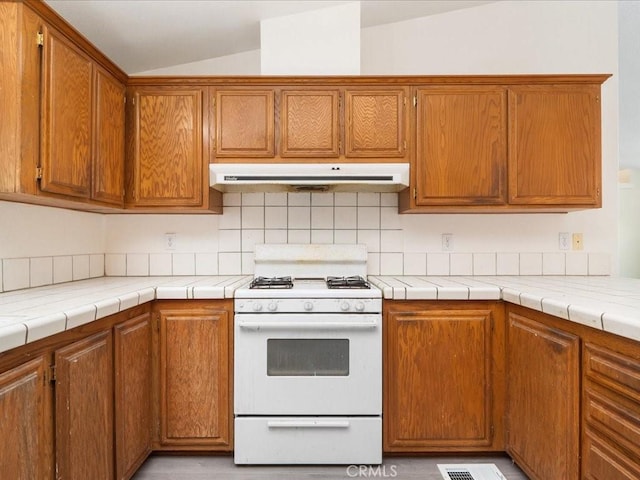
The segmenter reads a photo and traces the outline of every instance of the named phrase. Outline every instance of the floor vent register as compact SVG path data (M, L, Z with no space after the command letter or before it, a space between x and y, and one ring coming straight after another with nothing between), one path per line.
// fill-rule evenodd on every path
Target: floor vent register
M495 464L437 464L440 472L445 480L508 480L500 471Z

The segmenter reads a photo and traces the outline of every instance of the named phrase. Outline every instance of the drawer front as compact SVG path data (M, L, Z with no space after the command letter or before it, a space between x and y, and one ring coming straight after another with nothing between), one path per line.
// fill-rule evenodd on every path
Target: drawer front
M585 388L584 412L586 421L591 425L600 430L604 430L608 435L616 439L616 443L620 443L635 452L640 454L640 409L636 403L628 402L616 401L608 396L595 390L589 382Z
M380 464L382 460L382 432L381 417L235 417L235 437L234 458L235 464Z
M635 401L640 403L640 361L591 344L586 344L584 352L584 368L586 376L594 381L623 395Z
M640 466L624 455L610 444L599 437L598 434L587 427L584 437L582 466L583 478L589 480L635 480L640 478Z

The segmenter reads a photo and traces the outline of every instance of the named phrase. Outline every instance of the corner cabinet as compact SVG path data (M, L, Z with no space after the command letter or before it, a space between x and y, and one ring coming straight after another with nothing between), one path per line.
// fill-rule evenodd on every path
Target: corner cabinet
M126 207L133 210L146 209L151 212L181 212L206 210L210 208L209 199L208 156L204 149L203 131L206 127L204 117L207 105L206 88L190 87L139 87L131 90L129 97L131 99L128 146Z
M445 85L432 84L414 87L413 94L416 106L415 135L416 154L412 162L411 185L399 195L400 213L457 212L562 212L601 207L601 122L600 87L608 75L570 75L534 76L449 78Z
M579 455L580 435L580 340L578 336L546 324L547 315L525 309L509 306L507 312L507 349L506 353L507 381L506 427L507 451L530 478L538 480L554 479L575 480L579 479L580 459Z
M159 301L155 307L155 321L159 324L158 349L159 366L157 374L157 413L159 420L156 435L156 449L169 450L231 451L233 447L232 434L233 413L232 406L232 378L230 361L232 349L232 301L191 301Z
M504 407L504 316L502 302L384 301L384 311L383 444L385 452L447 452L504 451L502 412Z

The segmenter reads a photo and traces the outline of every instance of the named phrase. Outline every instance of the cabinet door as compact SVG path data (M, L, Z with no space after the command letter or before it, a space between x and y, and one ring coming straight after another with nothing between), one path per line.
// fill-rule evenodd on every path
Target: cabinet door
M101 68L95 67L95 116L92 193L92 199L122 207L124 198L125 112L124 104L125 92L125 87L112 76Z
M56 379L55 409L56 413L56 445L57 479L97 480L113 478L113 385L112 340L110 331L100 333L74 343L55 352Z
M227 451L232 449L231 433L230 388L230 371L229 356L230 324L228 311L209 308L178 310L160 310L160 419L160 441L161 445L199 447Z
M3 440L0 450L0 479L45 479L52 478L53 457L52 452L53 439L51 435L52 419L50 388L45 373L50 366L46 358L41 356L0 375L0 436Z
M140 88L134 92L135 124L133 161L132 202L135 206L181 206L188 207L203 206L203 172L205 165L202 148L203 108L203 89L168 88Z
M44 27L44 41L42 81L42 107L41 164L42 170L41 187L42 191L76 197L89 198L91 192L92 98L93 73L91 60L61 34L54 30Z
M346 90L345 95L345 157L354 158L403 158L406 154L406 131L408 124L406 103L407 89L400 88L396 89L372 90Z
M506 203L506 165L507 161L506 138L506 90L500 87L475 87L454 86L417 89L416 159L413 179L416 205L500 205Z
M492 332L492 311L488 309L459 309L443 310L439 307L412 311L408 307L401 310L391 306L385 317L384 408L384 450L389 452L448 451L490 450L493 444L493 400L494 380Z
M218 89L215 93L215 136L215 154L216 158L243 157L275 157L275 140L274 127L275 123L274 110L274 90L226 90Z
M146 313L114 327L115 405L116 479L128 479L147 457L151 450L152 422L151 383L151 331L150 314Z
M339 90L282 90L280 101L280 157L338 157L340 153Z
M601 206L601 151L599 86L569 86L519 86L509 87L509 202L516 204Z
M560 331L517 313L509 312L507 338L507 451L531 479L553 479L574 480L578 478L579 468L579 397L579 337Z

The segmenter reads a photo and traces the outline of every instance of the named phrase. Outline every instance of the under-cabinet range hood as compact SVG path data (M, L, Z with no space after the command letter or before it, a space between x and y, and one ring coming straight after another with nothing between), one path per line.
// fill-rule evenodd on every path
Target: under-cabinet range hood
M217 164L210 164L210 186L218 190L231 192L236 191L351 191L396 192L409 186L409 163L343 163L333 164L327 163L305 164Z

